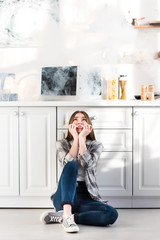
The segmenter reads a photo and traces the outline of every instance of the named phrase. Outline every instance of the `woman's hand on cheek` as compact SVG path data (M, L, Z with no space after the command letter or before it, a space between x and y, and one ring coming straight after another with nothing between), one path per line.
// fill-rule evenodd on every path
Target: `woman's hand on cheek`
M81 136L84 137L88 136L91 132L92 130L92 125L87 124L85 125L84 125L83 129L79 135L80 138Z
M73 137L74 138L78 137L78 134L76 128L78 127L74 124L69 124L68 129L71 134Z

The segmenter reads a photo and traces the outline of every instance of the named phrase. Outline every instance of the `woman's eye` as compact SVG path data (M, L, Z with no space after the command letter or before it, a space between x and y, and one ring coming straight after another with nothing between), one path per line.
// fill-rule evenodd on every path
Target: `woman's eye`
M83 121L88 121L85 119L83 119Z

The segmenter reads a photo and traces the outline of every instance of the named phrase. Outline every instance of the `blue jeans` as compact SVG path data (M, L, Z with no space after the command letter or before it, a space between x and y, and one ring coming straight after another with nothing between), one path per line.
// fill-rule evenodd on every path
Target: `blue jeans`
M116 220L118 216L118 213L115 208L99 201L96 201L92 199L88 192L85 182L77 182L78 165L76 162L72 161L67 163L64 167L61 175L56 193L54 194L53 201L54 206L57 212L58 211L63 210L63 206L64 204L68 204L72 205L72 212L74 215L75 222L78 224L92 225L97 226L105 226L111 224L113 224Z

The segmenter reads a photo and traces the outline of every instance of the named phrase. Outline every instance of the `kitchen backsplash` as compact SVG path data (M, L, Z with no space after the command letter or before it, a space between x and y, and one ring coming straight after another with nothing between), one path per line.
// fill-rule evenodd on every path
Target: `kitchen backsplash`
M160 91L160 75L159 60L154 60L155 55L160 49L160 28L150 29L136 29L130 24L133 17L137 18L145 17L144 23L155 20L160 20L160 5L158 0L136 0L132 2L127 0L106 0L100 1L92 0L82 0L80 4L78 0L54 0L54 18L52 12L48 11L46 5L43 12L43 21L41 20L34 31L23 31L27 26L31 26L31 19L28 24L22 21L21 25L17 25L16 19L24 19L19 11L18 15L14 14L13 25L6 22L8 29L11 29L15 36L21 32L30 34L28 41L16 44L12 39L11 35L8 30L8 35L1 30L0 47L0 55L1 59L0 64L0 73L11 73L16 75L7 86L12 93L18 93L19 100L36 100L43 99L41 95L41 88L42 68L47 67L78 66L77 79L77 100L90 95L94 98L100 99L100 86L104 80L109 80L120 75L127 75L127 99L131 99L136 95L141 93L141 84L154 84L156 93ZM11 15L11 9L18 9L18 4L23 4L23 7L28 7L26 0L21 0L15 4L15 1L9 1L14 6L4 5L5 1L1 1L1 14L6 17ZM40 4L35 18L34 14L36 5L36 1L28 1L31 6L27 11L32 10L32 20L42 19L42 15L38 15L40 12ZM0 24L6 29L3 21L1 17ZM45 0L46 4L52 0ZM2 41L9 44L3 45Z

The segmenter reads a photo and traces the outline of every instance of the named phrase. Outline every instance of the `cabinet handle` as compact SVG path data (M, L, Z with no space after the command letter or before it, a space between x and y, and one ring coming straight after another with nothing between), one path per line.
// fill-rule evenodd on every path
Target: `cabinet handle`
M136 110L134 113L135 116L138 116L139 114L138 110L137 112Z
M17 110L16 112L15 110L13 113L13 116L17 116L18 114Z
M20 116L24 116L25 115L24 112L20 112Z
M95 116L93 116L89 118L92 120L90 121L95 120L98 118Z

